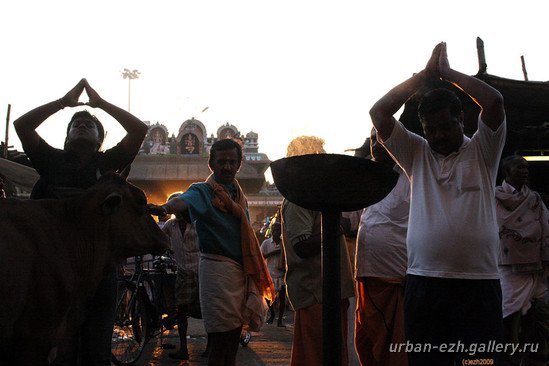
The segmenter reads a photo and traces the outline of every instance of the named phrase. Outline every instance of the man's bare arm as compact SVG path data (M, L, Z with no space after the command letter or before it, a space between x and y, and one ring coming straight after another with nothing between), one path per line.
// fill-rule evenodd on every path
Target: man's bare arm
M439 56L438 68L442 79L452 83L470 96L481 108L481 120L491 129L496 131L503 121L505 116L504 103L501 93L494 88L482 81L476 78L459 72L450 68L447 55L446 44L442 42L442 47Z
M396 121L394 115L424 82L424 76L423 71L418 73L392 89L380 99L376 102L369 112L373 124L377 132L377 137L380 141L384 141L390 137Z
M159 216L163 216L169 214L183 213L189 209L189 207L187 203L179 198L174 198L162 205L148 204L147 207L147 212L152 215Z
M395 123L394 115L404 104L419 88L425 84L426 80L439 78L438 63L439 65L439 56L442 46L442 42L434 48L431 56L424 70L421 71L392 89L378 101L374 105L370 110L370 114L373 124L376 129L378 138L383 141L390 137Z
M40 138L36 130L47 118L65 107L72 107L84 104L78 101L78 99L84 89L84 85L85 79L81 79L66 95L59 99L37 107L23 115L14 121L14 126L18 136L23 146L26 151L32 151L37 149L39 144Z

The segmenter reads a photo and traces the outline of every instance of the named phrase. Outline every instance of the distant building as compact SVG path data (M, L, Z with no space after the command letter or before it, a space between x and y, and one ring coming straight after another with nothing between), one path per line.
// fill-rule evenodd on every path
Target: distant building
M158 122L149 125L149 130L138 155L132 164L132 168L128 179L133 183L145 191L150 202L157 203L164 202L172 192L186 190L192 183L204 181L210 174L208 163L209 150L216 141L226 138L232 138L241 141L244 153L242 165L237 177L248 199L252 223L256 229L265 221L265 217L273 214L282 201L282 197L274 186L267 187L264 174L271 162L265 153L259 153L258 134L252 131L243 136L235 125L227 123L219 127L215 134L208 136L206 128L201 121L191 118L182 123L176 134L170 131L162 124Z

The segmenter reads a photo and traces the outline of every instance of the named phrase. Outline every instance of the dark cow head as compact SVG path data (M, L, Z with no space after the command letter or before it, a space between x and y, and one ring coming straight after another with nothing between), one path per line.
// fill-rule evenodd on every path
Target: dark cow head
M146 210L147 200L142 190L127 182L124 178L114 174L105 174L90 190L94 196L101 222L108 226L111 249L117 259L150 253L156 255L165 252L168 248L168 237L161 231L156 223Z

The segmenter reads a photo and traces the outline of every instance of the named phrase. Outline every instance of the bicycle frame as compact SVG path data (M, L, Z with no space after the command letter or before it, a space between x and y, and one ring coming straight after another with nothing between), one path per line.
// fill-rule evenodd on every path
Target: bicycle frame
M169 261L174 259L160 257L157 263L153 262L153 268L143 269L144 260L140 257L135 257L135 269L132 275L123 275L118 282L118 286L120 293L117 300L117 315L113 331L112 350L112 361L118 365L133 365L139 358L145 346L150 339L160 335L160 341L162 345L164 326L162 316L167 310L162 301L163 288L165 284L164 280L175 276L165 269L170 266Z

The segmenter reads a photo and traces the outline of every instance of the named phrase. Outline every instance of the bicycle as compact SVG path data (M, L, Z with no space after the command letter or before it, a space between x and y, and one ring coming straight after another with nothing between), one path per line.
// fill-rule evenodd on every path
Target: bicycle
M134 365L139 359L145 346L152 338L160 336L162 345L163 332L166 328L166 320L169 310L169 305L165 295L166 288L173 287L175 281L176 263L170 256L162 256L150 261L144 261L142 257L135 257L134 263L135 267L133 273L122 272L119 278L116 316L111 345L111 360L117 365Z

